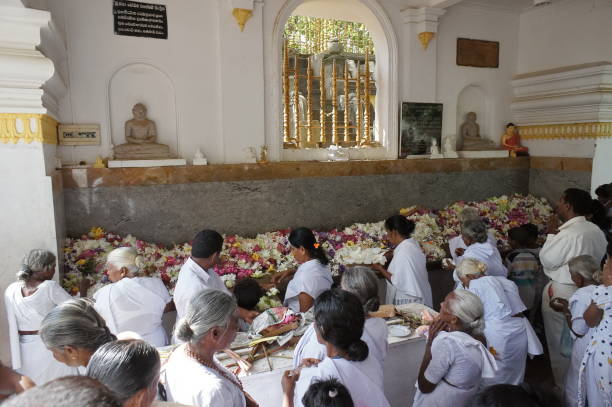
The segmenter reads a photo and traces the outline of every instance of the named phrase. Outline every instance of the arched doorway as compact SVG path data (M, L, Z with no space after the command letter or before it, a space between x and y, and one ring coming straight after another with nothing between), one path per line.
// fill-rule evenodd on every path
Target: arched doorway
M351 158L393 158L397 156L398 117L397 113L398 99L398 50L397 39L389 18L376 0L289 0L278 13L273 28L272 44L269 56L270 64L266 65L266 84L270 91L266 93L266 131L267 137L266 142L270 147L272 158L282 160L300 160L325 159L327 153L321 149L298 150L283 149L283 136L282 71L284 39L283 35L286 23L292 14L329 19L361 22L367 27L374 43L376 66L377 90L375 104L376 119L373 130L373 138L379 142L381 147L362 149L351 149Z

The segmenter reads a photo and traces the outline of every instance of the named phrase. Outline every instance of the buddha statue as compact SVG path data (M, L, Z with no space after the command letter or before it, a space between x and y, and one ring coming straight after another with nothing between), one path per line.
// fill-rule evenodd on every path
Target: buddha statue
M487 150L494 149L495 145L492 141L482 138L480 134L480 128L477 122L477 115L473 111L466 114L466 121L460 126L460 133L462 140L462 150Z
M513 122L506 125L506 130L501 140L501 144L504 149L509 150L512 157L516 157L518 155L528 155L528 148L520 145L520 137Z
M167 145L156 143L157 135L155 122L147 118L147 110L144 104L138 103L132 108L133 118L125 122L125 138L127 143L114 147L114 159L119 160L163 159L171 158L169 148Z

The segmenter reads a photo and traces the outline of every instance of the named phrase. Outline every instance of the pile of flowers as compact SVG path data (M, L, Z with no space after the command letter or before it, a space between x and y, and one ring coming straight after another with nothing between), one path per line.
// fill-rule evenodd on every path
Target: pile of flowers
M401 209L400 213L415 222L416 226L413 236L420 244L429 261L438 261L446 256L445 245L449 238L459 234L458 214L466 206L476 207L495 232L500 249L507 248L507 230L531 221L544 233L546 221L553 211L544 198L516 195L496 197L477 202L457 202L440 210L433 210L414 206ZM105 267L105 258L112 249L124 246L134 247L146 260L148 275L160 277L172 293L182 265L190 255L191 246L188 242L168 247L140 240L131 235L123 236L107 232L96 226L88 233L77 238L67 238L64 254L63 286L73 294L77 293L82 279L86 277L99 286L108 283ZM278 230L247 238L236 235L226 235L222 256L222 262L214 268L228 287L233 287L237 281L245 277L260 278L277 272L296 268L297 264L290 253L289 230ZM357 223L340 230L314 231L317 241L329 256L331 269L334 274L342 272L346 264L364 264L385 263L384 252L390 247L384 239L384 221L373 223ZM262 301L261 307L275 305L273 288Z

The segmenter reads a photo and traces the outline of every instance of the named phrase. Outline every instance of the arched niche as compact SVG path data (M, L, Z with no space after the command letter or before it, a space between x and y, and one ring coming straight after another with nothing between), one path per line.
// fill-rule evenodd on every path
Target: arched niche
M477 116L477 122L480 126L480 135L484 138L490 139L491 125L490 127L492 110L488 96L485 90L480 85L471 84L462 89L458 96L457 103L457 133L458 137L457 142L457 148L461 149L461 136L460 129L466 118L466 114L470 112L475 112Z
M125 143L125 133L124 126L126 121L132 118L132 107L137 103L143 103L147 108L147 117L155 122L158 136L157 143L168 144L172 155L178 155L179 147L177 125L177 117L174 85L167 74L155 66L145 63L133 63L117 69L111 77L109 83L109 112L112 144L116 146Z
M283 156L282 140L282 108L281 99L282 89L281 66L284 28L289 17L294 14L365 23L374 43L376 62L377 96L375 100L376 118L374 131L377 139L383 144L384 148L369 152L364 148L357 155L366 155L362 158L396 158L398 149L398 90L399 86L398 77L398 42L390 20L377 0L288 0L278 14L275 21L269 55L272 63L266 66L266 82L272 85L266 105L271 106L266 125L268 137L266 141L271 148L272 154L282 160Z

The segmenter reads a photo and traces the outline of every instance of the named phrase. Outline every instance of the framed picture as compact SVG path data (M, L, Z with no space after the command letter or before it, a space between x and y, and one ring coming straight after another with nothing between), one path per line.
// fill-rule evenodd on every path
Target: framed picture
M59 125L58 133L59 143L61 145L70 145L74 146L91 145L101 145L100 130L100 126L97 124L72 124L70 125Z
M399 158L405 158L409 156L413 156L426 155L430 154L430 148L433 140L437 140L437 145L441 146L442 119L443 105L439 103L422 103L402 102L401 110L400 125Z
M463 38L457 38L457 48L456 61L458 66L480 67L489 68L499 68L499 42L493 41L478 40Z

